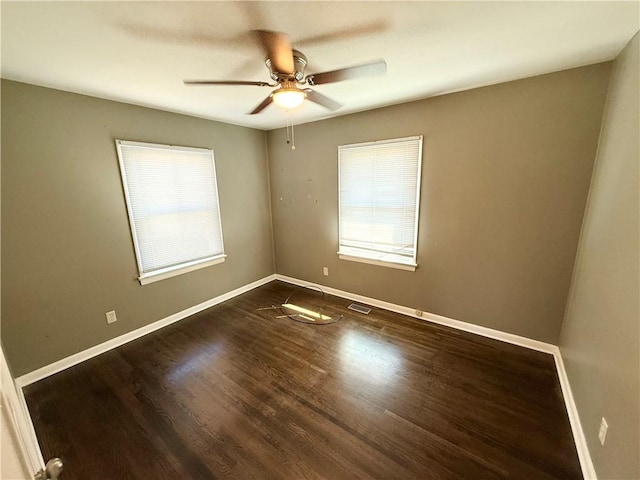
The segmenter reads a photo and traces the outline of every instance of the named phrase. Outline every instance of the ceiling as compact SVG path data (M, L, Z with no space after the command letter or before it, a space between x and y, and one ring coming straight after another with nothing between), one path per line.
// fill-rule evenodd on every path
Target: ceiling
M446 93L614 59L639 28L639 1L627 2L341 2L294 1L280 2L1 2L2 29L1 62L3 78L267 130L285 126L286 114L273 104L256 116L247 114L270 94L271 88L252 86L185 86L182 79L199 79L269 81L263 53L250 30L261 29L287 33L294 48L303 52L309 60L307 73L323 72L384 58L387 62L386 75L313 87L344 105L334 113L309 101L293 112L293 122L303 123Z

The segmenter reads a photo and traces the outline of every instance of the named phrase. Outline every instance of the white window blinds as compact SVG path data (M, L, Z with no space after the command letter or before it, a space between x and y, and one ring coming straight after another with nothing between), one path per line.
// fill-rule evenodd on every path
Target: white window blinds
M338 150L339 162L339 253L341 258L385 264L415 270L422 150L422 136L411 137L375 142L340 146Z
M116 142L140 277L141 284L158 280L223 261L224 252L213 150L121 141Z

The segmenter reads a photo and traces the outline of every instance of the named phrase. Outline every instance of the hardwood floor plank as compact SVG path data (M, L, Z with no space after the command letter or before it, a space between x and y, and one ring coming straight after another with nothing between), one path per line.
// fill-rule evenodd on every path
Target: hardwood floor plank
M348 310L346 300L276 282L272 282L25 388L25 394L44 456L60 456L65 463L65 479L107 478L112 479L356 479L576 479L582 476L552 356L374 308L367 316ZM329 325L311 325L279 317L281 310L257 310L280 303L291 294L291 302L342 320Z

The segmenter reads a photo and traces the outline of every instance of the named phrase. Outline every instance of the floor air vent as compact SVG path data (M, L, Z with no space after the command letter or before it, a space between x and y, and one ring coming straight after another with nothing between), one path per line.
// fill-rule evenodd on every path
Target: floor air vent
M369 314L371 311L371 309L367 307L354 303L353 303L348 306L348 309L350 309L363 314Z

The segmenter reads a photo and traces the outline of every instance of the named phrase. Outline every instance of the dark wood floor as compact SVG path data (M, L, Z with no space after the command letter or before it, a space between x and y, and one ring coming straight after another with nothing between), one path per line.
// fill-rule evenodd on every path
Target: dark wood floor
M368 317L345 309L350 302L330 296L324 299L332 305L324 313L345 315L340 322L329 325L310 325L276 317L281 312L257 308L281 303L294 287L285 283L273 282L25 388L25 394L45 459L57 455L65 461L64 479L320 479L370 478L381 479L563 479L582 478L552 356L376 309ZM298 289L295 300L304 301L304 292Z

